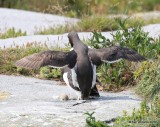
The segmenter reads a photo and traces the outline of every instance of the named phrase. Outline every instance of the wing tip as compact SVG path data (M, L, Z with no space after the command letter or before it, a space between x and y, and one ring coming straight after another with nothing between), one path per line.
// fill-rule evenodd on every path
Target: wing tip
M134 62L140 62L147 61L147 59L141 56L139 57L138 58L129 60L129 61Z
M15 66L18 67L27 69L31 70L32 69L39 69L41 67L32 66L28 66L28 65L23 63L23 62L20 61L22 60L19 60L15 62Z

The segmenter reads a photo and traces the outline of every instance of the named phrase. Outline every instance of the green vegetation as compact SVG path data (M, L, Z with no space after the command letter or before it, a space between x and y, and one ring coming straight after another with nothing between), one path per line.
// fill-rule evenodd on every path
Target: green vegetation
M151 100L156 96L159 96L160 98L160 79L159 81L160 77L160 68L159 61L160 63L160 58L157 59L159 60L155 60L147 62L146 62L142 64L141 65L135 73L135 74L137 77L137 79L139 79L137 88L136 89L137 93L144 97L145 98Z
M155 40L150 37L148 37L148 33L143 32L141 25L138 25L129 30L126 26L127 24L127 19L120 20L119 18L115 21L121 30L116 31L113 35L112 33L113 39L112 41L111 41L103 36L101 33L97 32L93 32L93 36L90 41L89 44L91 47L98 48L109 47L107 46L117 45L117 44L123 47L125 46L134 50L136 50L141 54L148 59L157 59L160 54L160 39L156 40ZM132 63L124 60L117 63L111 64L103 64L100 68L99 66L97 74L100 80L100 81L104 83L104 89L111 90L116 90L123 89L122 85L123 86L134 85L136 84L134 70L136 69L135 67L136 63ZM107 89L106 87L107 85Z
M52 27L45 29L42 30L38 30L35 34L49 35L50 34L60 34L72 31L74 28L75 27L77 26L66 25L65 26L61 26L53 27L52 29Z
M97 32L93 32L93 37L90 41L90 45L95 48L99 48L111 46L116 44L134 49L138 51L139 53L144 55L148 60L141 63L136 64L134 63L130 63L126 61L122 61L118 63L112 64L105 64L101 66L98 70L98 75L102 82L108 85L106 88L104 84L104 89L111 90L122 90L125 84L137 84L136 88L136 92L146 100L141 103L141 106L139 110L133 109L132 115L128 115L126 111L124 111L124 115L122 117L116 118L113 127L150 127L160 127L160 81L159 83L160 75L160 68L159 64L160 60L160 39L155 40L149 37L148 38L148 33L143 32L140 25L138 25L130 30L125 27L127 20L122 20L116 19L117 24L118 24L121 31L118 30L116 33L112 34L113 40L106 39L101 33ZM89 114L86 120L86 126L91 127L91 126L98 127L108 127L108 125L101 121L97 121L93 114ZM147 101L151 102L148 105Z
M0 49L0 74L14 74L19 75L19 74L23 75L39 77L39 78L52 79L59 79L61 76L61 70L59 69L53 69L46 66L36 70L30 70L22 68L18 68L14 65L16 61L26 56L30 55L34 53L37 53L42 51L49 50L48 46L45 44L38 43L34 42L35 43L29 43L25 46L20 47L18 46L14 46L17 48L12 48ZM68 48L62 49L58 49L53 47L49 49L58 50L67 50L68 52Z
M133 109L132 115L127 115L127 114L125 111L123 117L117 118L116 122L115 123L114 127L122 127L126 126L133 127L145 127L143 126L148 127L159 127L160 125L160 99L156 98L155 98L151 104L150 107L145 100L141 104L140 109L136 111L137 110Z
M17 69L14 64L16 60L18 60L24 57L25 56L35 53L48 49L49 48L45 45L43 45L35 43L28 43L27 45L22 47L16 46L16 48L10 48L4 49L0 49L0 73L6 74L17 73L18 70L18 73L26 75L33 73L34 71L17 68L19 69Z
M148 33L142 32L142 26L147 24L154 23L160 23L160 19L156 19L144 20L140 17L136 18L109 18L108 15L111 14L124 14L131 15L136 12L150 11L155 10L160 10L160 0L143 0L139 1L135 0L125 0L120 2L119 0L87 0L89 1L81 0L33 0L35 1L27 0L0 0L0 6L4 7L38 11L43 12L81 18L81 19L77 24L73 25L68 24L64 26L59 26L55 28L51 28L40 31L34 34L59 34L71 31L71 30L80 31L93 31L93 36L89 42L85 42L89 45L95 48L99 48L106 47L114 45L118 45L128 47L137 51L148 59L150 59L146 61L141 63L133 63L123 60L118 63L110 64L104 64L98 68L97 74L100 81L102 82L104 90L108 90L117 91L122 90L136 84L136 92L147 101L143 101L139 110L134 109L131 115L128 115L125 111L123 116L116 119L114 127L135 127L139 126L152 127L160 127L160 65L159 67L160 60L160 38L156 40L150 37L148 37ZM56 79L61 77L61 71L58 69L52 69L48 67L43 67L37 70L28 70L21 68L15 67L14 63L25 56L42 51L50 49L46 46L48 45L43 45L35 43L28 43L27 45L22 47L16 46L16 48L0 49L0 73L7 74L17 74L37 76L41 78L45 78L49 79L53 78ZM108 127L107 123L96 120L92 113L86 113L87 117L86 122L86 127ZM5 33L1 33L0 36L1 39L14 37L21 36L25 36L27 32L17 31L13 28L11 28ZM101 33L103 31L111 31L114 30L118 30L112 34L114 40L110 40L104 37ZM150 102L150 105L146 102Z
M40 29L35 32L35 34L49 35L50 34L60 34L72 31L73 30L78 31L76 32L93 31L111 31L121 29L121 28L117 23L118 20L125 22L125 29L130 28L132 28L140 25L141 26L148 24L155 23L160 23L160 19L152 19L148 21L144 21L143 19L139 18L126 18L128 19L120 18L107 18L107 16L103 15L94 15L96 16L91 16L82 18L77 24L71 25L67 24L64 26L60 26L47 28L42 30ZM10 38L15 37L22 36L26 36L26 32L22 32L21 30L17 31L13 28L9 28L5 33L0 33L0 39Z
M140 63L133 63L123 60L118 63L110 64L104 64L98 68L97 74L99 79L103 84L103 89L108 90L117 91L122 90L133 85L136 85L136 92L146 100L143 101L139 110L134 109L131 115L128 115L125 111L123 116L116 119L114 127L160 127L160 64L160 38L156 40L150 37L148 37L148 33L142 32L142 26L153 23L160 23L160 19L155 19L145 20L140 17L136 18L111 18L107 15L114 14L125 14L129 16L136 12L151 11L156 10L160 10L160 0L122 0L124 1L115 0L47 0L0 0L0 6L2 7L15 8L36 11L49 13L63 15L71 17L77 17L81 19L77 24L73 25L57 26L56 28L52 28L46 29L39 31L34 34L59 34L67 32L73 30L81 32L82 31L93 31L93 36L90 41L86 43L95 48L101 48L110 46L114 45L118 45L128 47L137 51L148 59L147 61ZM50 49L45 44L43 45L35 43L28 43L27 45L22 47L16 46L16 48L0 49L0 73L7 74L17 74L37 76L41 78L45 78L49 79L52 78L56 79L61 77L61 71L58 69L52 69L48 67L43 67L37 70L28 70L21 68L15 67L14 63L25 56L42 51ZM99 121L92 115L95 113L86 113L87 117L86 122L86 127L108 127L107 123ZM6 30L6 33L0 33L0 39L2 39L20 36L25 36L27 32L22 32L21 30L17 31L13 28ZM110 40L104 37L101 33L103 31L111 31L114 30L118 30L112 34L114 40ZM146 102L150 102L149 104Z
M93 117L94 112L92 113L88 113L88 112L84 114L88 116L86 119L86 127L109 127L106 123L99 121L96 120L94 116Z
M36 11L51 13L56 14L65 15L74 17L78 17L87 15L104 14L123 14L121 13L129 14L137 12L149 11L156 10L160 10L160 1L158 0L140 0L142 1L134 0L124 0L122 1L116 0L72 0L33 0L35 1L27 0L0 0L0 7L16 8L21 9Z
M142 102L139 110L133 109L132 114L130 115L128 115L126 111L124 111L124 115L121 117L116 118L114 123L113 127L159 127L160 125L160 98L155 97L151 104L149 106L146 101L144 101ZM85 114L89 117L86 118L86 126L89 127L108 127L110 126L106 123L101 121L97 121L95 117L93 117L93 114L95 113L87 113ZM110 121L113 122L114 122L114 121Z
M130 19L126 19L116 18L117 19L112 19L112 24L117 27L116 29L121 29L112 34L113 38L113 40L111 41L103 36L100 32L96 32L96 31L93 32L93 36L89 42L88 43L91 47L98 48L109 47L107 46L118 45L128 47L132 49L136 50L142 55L149 59L157 59L160 54L160 39L154 40L153 38L149 37L148 38L148 33L143 32L142 27L141 29L141 24L135 22L133 27L132 29L128 29L129 25L131 25L131 21ZM104 64L100 67L98 69L97 75L99 78L101 82L103 82L105 91L106 90L113 90L117 91L118 90L122 90L130 85L136 85L140 77L140 74L135 72L136 68L134 67L139 65L137 63L133 63L126 61L123 60L118 63L110 64ZM94 27L94 24L88 23L84 23L90 25L90 28L92 25L93 30L96 29L101 29L99 24L101 24L101 20L97 20L98 22L95 23L97 27ZM139 77L139 78L136 79L136 77ZM78 23L81 24L81 22Z
M126 19L116 18L114 21L116 25L119 30L112 34L113 38L113 40L112 41L106 38L99 32L94 31L93 36L89 42L87 42L88 44L89 45L95 48L100 48L115 45L125 46L138 51L141 54L147 58L156 59L157 59L160 54L160 39L154 40L152 38L148 37L148 33L143 32L141 28L141 25L138 25L129 30L127 28L130 21L130 20ZM136 67L136 63L132 63L124 60L118 63L110 64L104 64L98 68L97 74L100 80L103 84L105 90L110 90L117 91L122 90L127 87L130 86L135 85L141 77L140 78L140 73L133 72L136 70L135 65ZM26 44L28 45L25 47L10 48L8 49L0 50L0 64L2 65L0 68L0 73L16 73L16 69L14 65L14 62L19 59L25 56L48 49L49 48L45 45L41 45L34 43L30 44ZM41 70L35 71L39 73L40 73L40 77L43 78L59 78L60 76L60 72L61 71L52 69L46 68L42 68ZM26 75L30 74L35 75L33 71L29 71L22 69L18 69L18 73ZM61 50L63 49L58 49Z
M63 15L71 17L80 17L81 20L76 24L74 25L69 25L53 27L41 30L36 30L38 31L34 34L60 34L68 32L72 30L74 30L78 32L85 31L108 31L115 30L119 29L119 27L115 21L114 18L109 17L108 15L111 14L126 14L129 16L136 12L147 11L156 10L160 10L160 1L158 0L141 0L141 2L136 0L129 0L131 1L126 0L119 2L119 0L86 0L88 1L82 0L33 0L35 1L27 0L0 0L0 7L16 8L21 9L36 11L51 13ZM145 20L140 18L142 17L139 17L135 18L128 18L127 25L126 23L126 28L129 28L134 27L138 24L144 25L154 23L160 23L160 19L155 19ZM19 31L15 31L13 27L6 32L7 33L0 34L0 38L7 38L12 37L23 36L27 33Z
M114 39L112 39L114 40L110 43L115 44L118 42L120 46L123 46L128 47L132 49L136 50L142 55L148 58L157 58L157 56L160 52L160 43L156 42L150 37L148 37L148 33L146 33L142 30L141 25L137 24L138 25L130 30L126 28L126 24L127 20L126 19L124 20L116 19L116 21L122 31L116 31L116 33L114 34L112 34ZM157 41L159 41L158 39Z
M36 33L41 34L59 34L71 31L72 30L79 31L79 32L83 31L81 32L88 31L95 31L93 30L101 31L105 31L114 30L118 29L118 25L117 27L115 20L111 18L107 18L107 16L101 16L103 15L99 16L101 15L97 16L99 15L95 16L87 17L81 19L78 23L74 25L70 25L68 24L64 26L59 26L52 28L53 27L46 29L45 29ZM136 24L140 22L138 20L133 23L134 22L130 20L130 23L128 20L128 27L132 27L136 25Z
M48 78L46 79L55 78L53 79L57 78L60 78L61 76L61 70L59 69L53 69L49 67L44 67L40 68L40 78Z
M22 32L21 30L16 31L14 28L12 28L8 29L5 33L0 33L0 39L10 38L15 37L22 36L26 36L26 32Z
M143 26L149 24L156 23L160 23L160 19L157 19L145 20L141 18L120 18L122 17L114 18L108 18L108 16L106 15L93 15L95 16L91 16L83 17L77 24L71 25L67 24L64 26L51 27L46 29L40 30L36 30L38 31L34 34L60 34L68 32L74 30L78 32L97 31L101 31L99 32L106 31L111 31L121 29L117 24L117 19L121 20L122 21L127 21L125 22L125 26L126 30L128 28L136 27L138 25Z
M151 100L149 107L145 100L141 105L140 110L133 110L132 115L128 115L125 111L124 116L117 118L114 127L122 127L126 126L133 127L141 126L150 127L156 127L160 126L160 100L159 95L160 97L159 81L160 71L159 67L160 45L160 39L155 40L150 37L148 37L148 33L143 32L140 25L138 25L129 30L126 28L127 20L122 20L118 18L115 21L120 30L111 35L114 37L112 41L106 38L99 32L94 31L91 40L87 43L91 46L95 48L99 48L111 46L116 44L128 47L138 51L139 53L144 55L147 58L153 60L146 61L138 64L125 61L122 61L118 63L112 64L104 64L98 68L98 75L100 80L105 84L104 89L116 91L121 90L128 85L132 85L137 84L137 92L144 97ZM105 122L97 121L95 117L93 117L93 113L91 114L87 113L88 117L86 120L86 127L109 127ZM47 71L47 78L53 71ZM44 75L46 72L43 72Z

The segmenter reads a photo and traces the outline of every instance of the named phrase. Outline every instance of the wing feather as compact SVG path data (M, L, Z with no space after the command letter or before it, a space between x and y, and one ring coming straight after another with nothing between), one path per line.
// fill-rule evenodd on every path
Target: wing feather
M74 50L69 52L55 51L47 50L49 51L46 51L38 53L33 54L29 56L23 58L19 60L15 63L16 66L25 68L30 69L35 69L40 68L40 67L49 65L51 66L62 67L66 65L71 68L74 67L74 66L76 62L77 55Z
M121 59L124 59L135 62L142 61L146 60L146 59L135 51L131 49L125 47L115 46L110 46L112 47L97 49L89 49L89 54L88 52L90 59L91 57L92 62L96 65L99 65L103 63L101 62L108 62L110 63L118 61Z

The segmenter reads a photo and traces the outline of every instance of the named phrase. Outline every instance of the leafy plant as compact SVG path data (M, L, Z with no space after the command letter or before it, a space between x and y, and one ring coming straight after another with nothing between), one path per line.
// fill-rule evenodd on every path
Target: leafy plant
M107 47L115 45L119 45L123 47L127 47L137 51L142 55L148 58L157 58L157 57L160 53L160 45L159 41L160 39L156 40L153 40L150 36L149 38L148 33L146 33L142 30L141 25L137 25L137 26L130 29L129 30L126 26L127 22L127 19L122 19L117 18L115 21L119 27L120 30L119 30L112 34L113 38L113 40L112 41L106 38L99 32L94 31L93 33L93 37L90 40L89 46L96 48L100 48ZM111 90L115 89L115 85L117 90L117 88L121 88L121 86L125 86L129 84L135 84L133 72L134 67L132 64L132 63L125 61L120 61L120 62L112 64L105 64L101 66L98 70L98 75L100 79L106 85L104 86L105 88L107 83L108 87L108 88L105 89Z
M93 31L93 33L92 31L93 35L91 39L90 40L89 46L90 44L90 46L98 49L99 48L101 48L111 46L114 44L112 43L111 43L109 39L107 39L103 36L101 32L99 32Z
M106 83L103 86L105 91L106 90L111 90L115 91L123 89L122 85L123 86L128 86L130 84L134 85L133 80L133 73L131 69L129 68L130 64L129 62L125 61L120 61L120 62L112 64L105 64L105 63L101 66L98 68L98 71L97 76L100 78L101 82Z
M55 78L60 78L61 74L61 70L59 69L53 69L49 67L43 67L41 68L40 69L40 77L43 78L48 78L46 79Z
M86 127L109 127L106 123L99 121L96 120L94 116L93 118L94 111L93 113L87 113L89 112L85 113L88 117L86 119Z
M154 39L148 36L148 33L144 32L142 29L141 25L138 24L137 26L131 29L127 29L125 25L127 19L124 20L124 21L120 19L116 19L117 24L119 24L119 26L122 30L123 31L118 31L114 34L112 34L114 39L113 40L114 43L118 42L120 46L125 46L138 51L140 54L149 58L157 58L157 54L160 53L160 43L156 43Z
M138 51L138 52L142 53L142 55L147 53L146 57L147 56L149 56L149 53L146 52L151 50L149 49L153 49L160 43L153 43L154 41L150 36L149 38L148 33L145 33L142 29L140 24L130 29L129 30L127 26L128 20L128 19L115 18L115 21L117 25L119 30L118 29L115 33L111 34L113 36L113 40L112 41L108 39L107 39L99 32L94 31L93 33L93 37L91 39L91 43L89 44L95 48L99 48L106 47L110 46L115 45L125 46L133 49ZM159 51L159 48L157 47L157 51Z

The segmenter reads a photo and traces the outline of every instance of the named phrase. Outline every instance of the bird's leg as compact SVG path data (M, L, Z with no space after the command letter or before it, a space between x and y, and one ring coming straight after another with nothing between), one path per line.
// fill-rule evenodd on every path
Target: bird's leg
M81 96L79 96L78 95L77 100L81 100Z
M93 96L93 98L98 97L100 97L98 90L96 86L96 84L91 90L90 95L91 99Z
M77 100L81 100L81 92L79 91L75 91L77 95Z
M91 92L89 92L85 94L83 94L83 90L81 94L81 99L84 100L88 100L89 98L89 93Z

